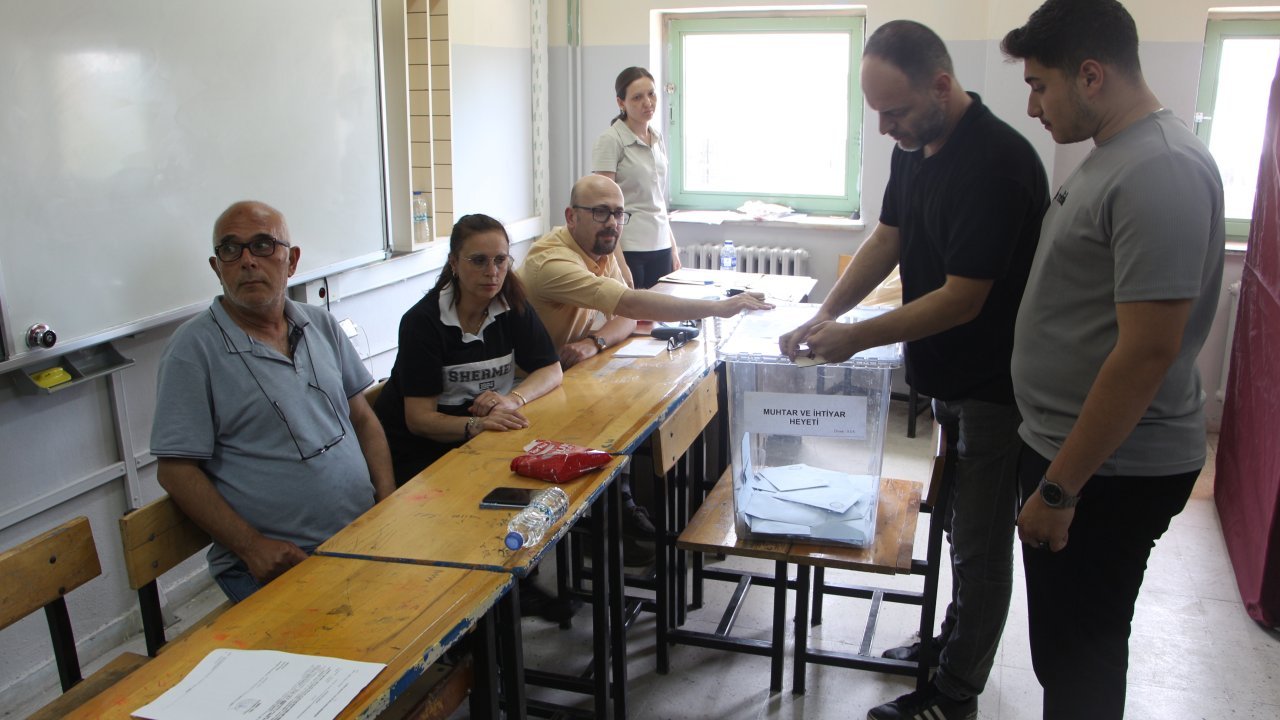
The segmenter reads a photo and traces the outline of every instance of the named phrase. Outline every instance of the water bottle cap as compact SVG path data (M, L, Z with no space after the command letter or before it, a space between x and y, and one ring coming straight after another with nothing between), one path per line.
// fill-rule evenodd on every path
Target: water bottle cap
M418 191L414 190L412 194L416 196L419 195L421 195L425 192L423 191Z
M518 550L524 545L524 538L517 532L512 531L507 534L504 541L507 548L511 550Z

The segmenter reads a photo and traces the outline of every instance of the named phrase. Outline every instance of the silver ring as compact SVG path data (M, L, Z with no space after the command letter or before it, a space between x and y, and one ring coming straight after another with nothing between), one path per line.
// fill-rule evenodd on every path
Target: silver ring
M1037 543L1037 548L1041 550L1047 550L1050 548L1050 544L1046 541L1041 541Z

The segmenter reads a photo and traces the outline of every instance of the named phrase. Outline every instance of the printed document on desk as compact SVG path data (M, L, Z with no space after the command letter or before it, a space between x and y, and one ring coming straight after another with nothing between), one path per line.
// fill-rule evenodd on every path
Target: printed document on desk
M149 720L215 720L229 718L252 720L288 720L317 719L330 720L338 715L351 701L386 665L274 651L218 649L211 652L180 682L151 703L133 712L133 717Z

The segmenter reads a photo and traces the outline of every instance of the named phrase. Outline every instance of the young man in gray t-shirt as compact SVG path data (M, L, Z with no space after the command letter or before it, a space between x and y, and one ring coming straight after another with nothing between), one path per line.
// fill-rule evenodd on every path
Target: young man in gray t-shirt
M1024 61L1024 78L1030 87L1029 114L1042 122L1059 144L1093 140L1096 148L1056 193L1044 220L1040 242L1016 325L1012 369L1015 395L1024 421L1019 433L1025 444L1018 468L1024 503L1017 523L1024 548L1033 665L1044 690L1044 717L1122 718L1124 711L1130 621L1151 547L1184 505L1205 459L1203 395L1194 362L1215 315L1224 254L1223 187L1217 168L1206 148L1148 89L1139 66L1137 29L1127 11L1115 0L1049 0L1001 43L1006 55Z

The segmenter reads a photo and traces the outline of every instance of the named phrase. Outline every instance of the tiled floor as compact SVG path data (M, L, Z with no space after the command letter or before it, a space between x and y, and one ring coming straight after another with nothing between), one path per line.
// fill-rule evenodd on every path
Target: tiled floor
M1189 504L1153 552L1134 620L1127 717L1136 719L1280 718L1280 635L1261 628L1245 614L1227 557L1212 496L1212 458ZM629 716L643 720L798 718L813 720L860 718L872 707L913 689L911 680L866 672L810 665L805 696L792 694L791 661L787 659L783 692L768 693L768 659L679 645L671 649L671 673L663 677L654 670L653 618L643 615L629 634ZM1039 718L1041 690L1031 668L1020 554L1015 560L1015 587L1011 610L996 664L979 705L981 719L1017 720ZM525 649L530 667L586 667L589 623L585 617L567 632L538 619L525 620ZM885 474L910 478L923 478L931 462L927 422L916 440L903 438L904 406L895 402L885 460ZM868 602L832 597L826 606L824 624L810 634L818 645L853 651L862 634ZM735 635L767 639L771 623L769 590L753 589L735 627ZM874 649L895 646L910 636L917 621L906 607L882 610ZM688 628L713 631L730 590L728 583L708 583L706 608L690 614ZM771 562L730 559L726 565L772 572ZM949 573L944 570L940 598L949 596ZM920 578L887 580L917 587ZM791 627L787 627L788 654L794 641Z
M1244 612L1227 557L1212 496L1212 456L1189 504L1154 550L1134 619L1127 717L1135 720L1280 719L1280 635L1257 626ZM655 673L653 619L645 614L629 632L629 717L641 720L761 719L843 720L863 717L868 709L914 688L909 679L823 666L809 666L806 695L793 695L789 658L782 693L768 693L768 659L677 645L671 649L671 672L664 677ZM1001 649L979 708L982 720L1029 720L1040 717L1040 689L1030 665L1020 556L1016 559L1014 595ZM528 666L559 669L585 667L589 656L589 616L583 612L568 632L539 619L524 620L524 643ZM918 439L904 438L905 407L894 402L883 472L898 477L923 478L931 462L926 412ZM826 606L824 624L811 632L812 643L847 650L861 638L867 602L833 597ZM767 589L753 589L735 627L735 635L768 639L771 603ZM874 649L897 645L910 636L917 622L906 607L882 610ZM730 590L727 583L709 582L705 608L690 614L688 628L713 631ZM0 717L24 717L48 697L18 707L0 697ZM181 613L195 617L222 600L213 588ZM732 559L726 565L772 571L770 562ZM920 579L875 577L878 581L916 587ZM940 597L950 596L949 572L943 571ZM544 572L538 583L553 584L553 574ZM127 648L141 652L140 639ZM794 633L787 627L788 653ZM467 718L465 707L454 718Z

